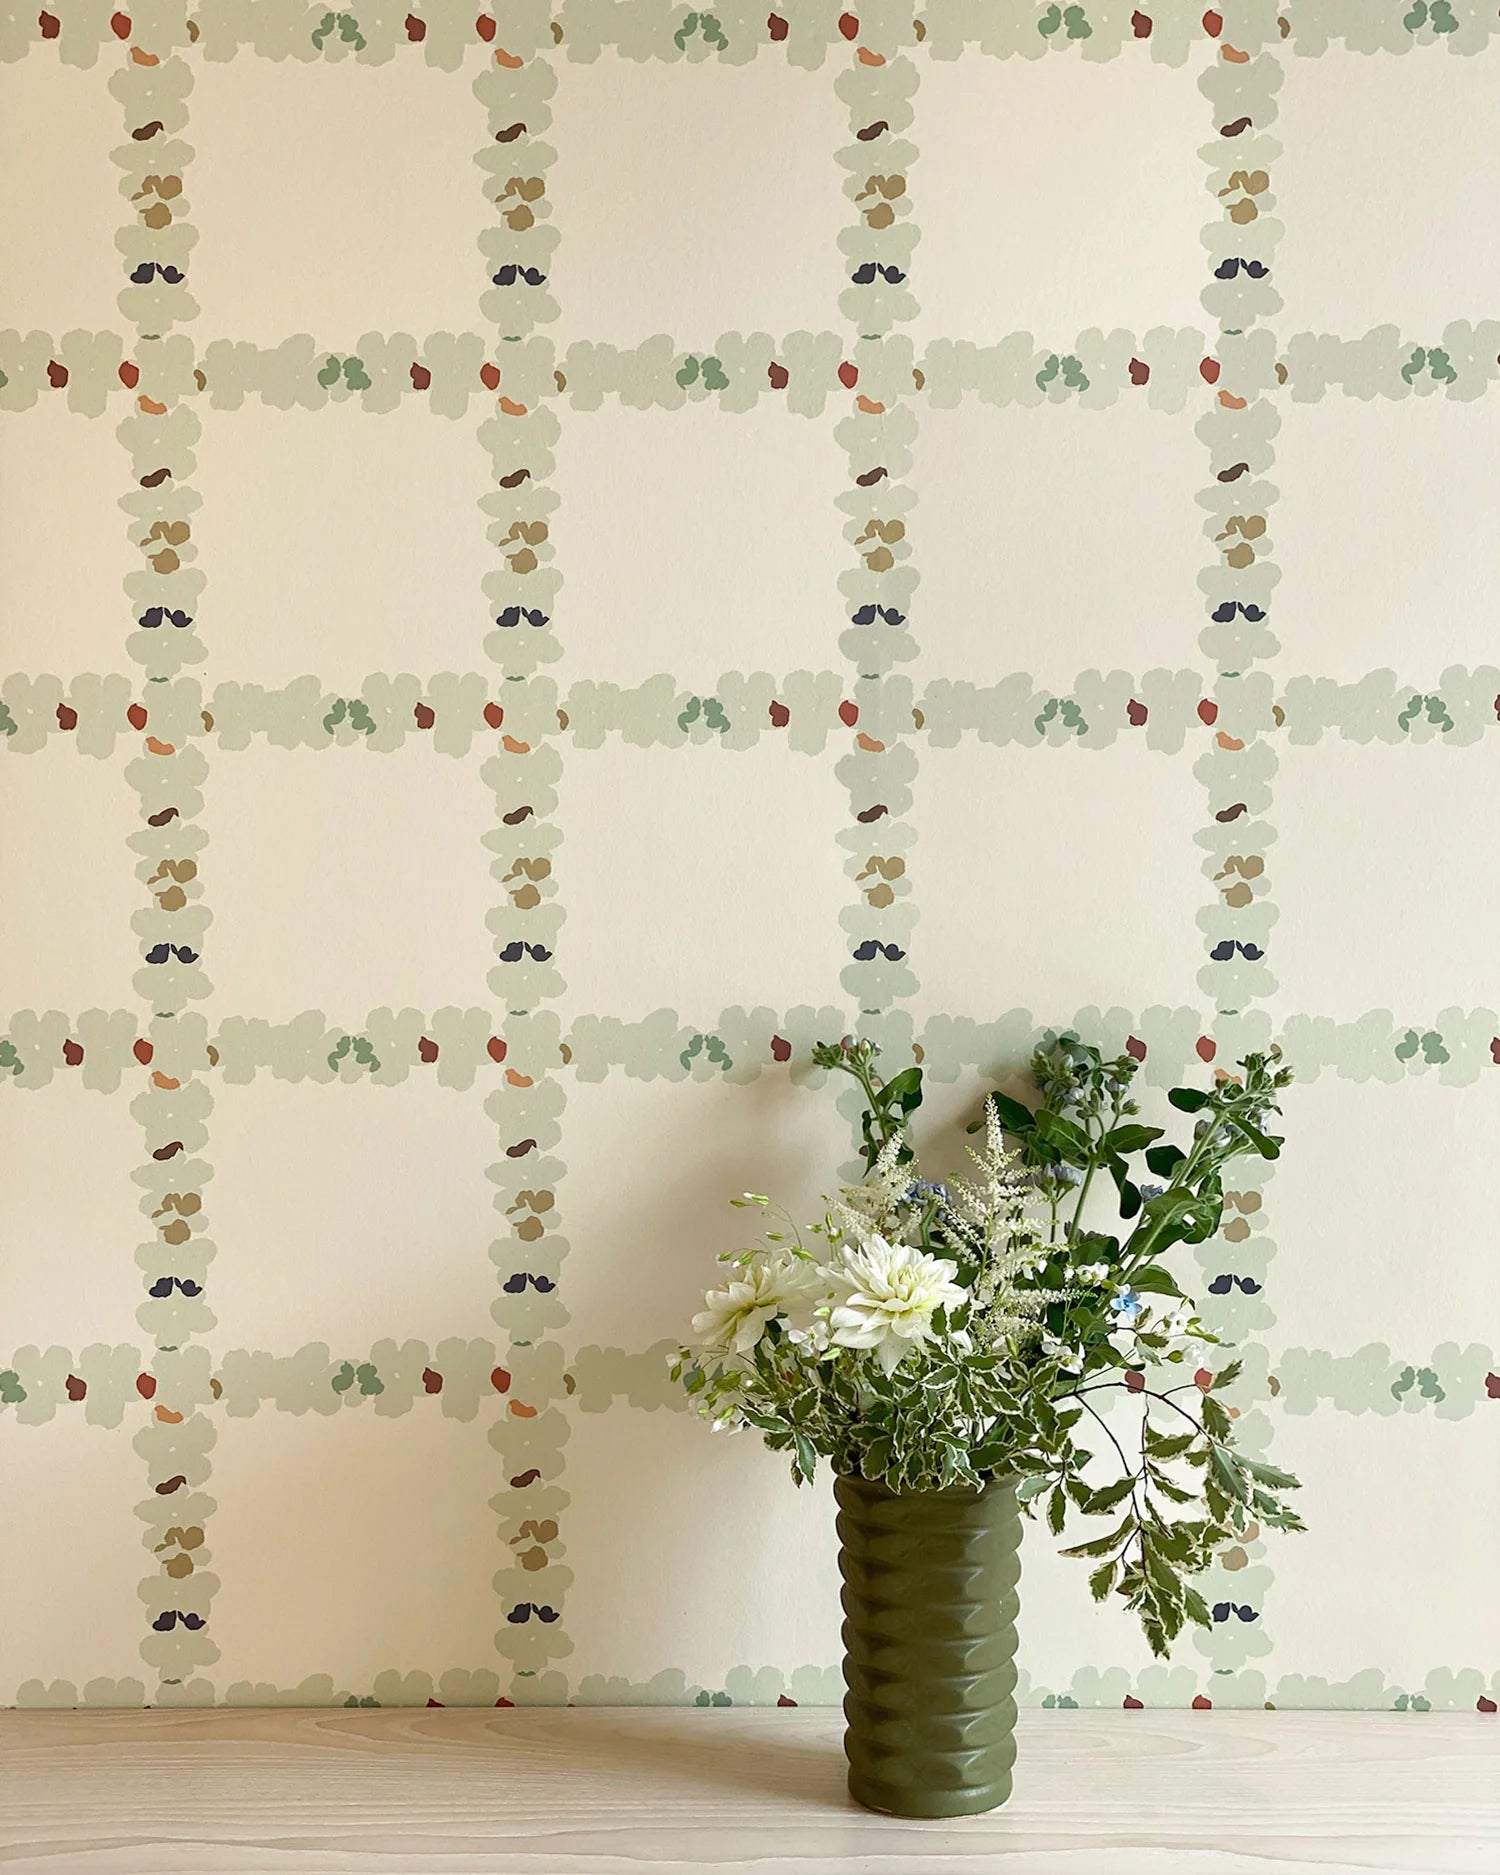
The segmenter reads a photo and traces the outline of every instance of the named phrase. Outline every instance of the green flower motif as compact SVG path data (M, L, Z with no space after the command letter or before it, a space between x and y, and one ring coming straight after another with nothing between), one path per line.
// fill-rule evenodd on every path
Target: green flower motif
M1436 726L1445 734L1456 727L1443 699L1436 695L1413 694L1397 718L1398 724L1403 733L1410 734L1413 726L1425 717L1427 722Z
M24 1071L24 1063L14 1046L8 1039L0 1038L0 1073L7 1073L13 1076L20 1076Z
M703 360L702 368L703 382L706 389L713 391L721 391L728 388L729 381L718 358L710 356Z
M21 1404L27 1399L27 1391L14 1370L0 1370L0 1405Z
M356 1064L374 1073L379 1071L381 1063L367 1037L344 1034L326 1059L330 1068L337 1069L340 1063L351 1057Z
M675 374L675 380L682 388L687 388L698 380L700 370L699 363L696 357L689 355Z
M1080 391L1088 389L1090 381L1082 366L1081 361L1072 355L1060 355L1051 353L1034 379L1039 389L1044 390L1060 378L1064 389Z
M733 1067L733 1062L722 1040L717 1035L696 1033L678 1058L684 1069L689 1067L694 1060L700 1057L707 1063L717 1067L722 1073Z
M1044 733L1049 724L1056 721L1076 737L1081 737L1087 733L1089 725L1076 701L1070 697L1054 698L1050 699L1038 716L1034 720L1034 726L1039 733Z
M4 702L0 699L0 732L8 736L16 734L18 726Z
M311 34L313 46L321 52L331 37L336 33L338 41L351 46L356 52L363 51L367 43L353 14L325 12Z

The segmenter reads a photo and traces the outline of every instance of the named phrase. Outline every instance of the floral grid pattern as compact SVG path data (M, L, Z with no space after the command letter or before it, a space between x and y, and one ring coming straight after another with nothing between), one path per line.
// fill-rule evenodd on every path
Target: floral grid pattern
M143 4L122 11L58 3L0 23L0 56L106 70L120 116L122 319L116 330L0 331L0 398L8 473L25 460L27 414L56 401L119 456L120 505L136 559L118 621L137 672L16 673L0 683L0 741L18 764L62 748L69 762L104 764L136 800L133 1004L17 1011L0 1024L0 1077L13 1104L70 1076L139 1127L141 1307L117 1343L9 1347L0 1322L0 1408L20 1438L60 1418L129 1431L143 1491L140 1670L68 1679L14 1630L1 1696L22 1704L835 1700L832 1663L749 1662L710 1685L668 1658L645 1677L594 1672L570 1641L568 1439L578 1415L669 1410L663 1346L579 1345L568 1330L569 1099L578 1086L628 1077L743 1089L796 1068L812 1041L859 1026L945 1084L1023 1058L1044 1019L1071 1021L1140 1056L1155 1086L1279 1039L1304 1079L1478 1090L1500 1062L1500 1016L1482 1007L1329 1016L1277 1004L1271 868L1279 755L1324 741L1471 748L1500 733L1500 671L1430 663L1339 679L1274 666L1276 442L1289 403L1489 398L1500 372L1500 318L1429 331L1314 334L1286 324L1276 282L1278 95L1291 62L1343 49L1406 61L1495 57L1496 14L1464 0L1121 5L896 7L689 10L662 0L401 8ZM549 205L551 103L561 69L603 57L671 65L778 61L819 74L847 114L840 330L679 334L625 347L548 337L567 296L569 230ZM1151 62L1201 94L1205 327L913 340L920 301L922 78L929 61ZM272 348L201 330L194 294L193 91L202 70L226 62L415 63L470 117L491 223L475 261L475 323L459 332L294 334ZM1201 448L1201 626L1174 669L1085 670L1065 683L920 681L922 535L912 456L928 411L1075 405L1101 422L1133 399L1164 415L1194 413ZM370 423L413 403L434 423L471 421L490 472L472 490L488 521L485 666L455 673L375 672L350 695L313 673L274 689L233 679L234 647L213 642L213 558L198 559L194 473L204 410L357 408ZM634 686L550 675L567 617L567 505L549 485L560 437L612 400L635 411L775 409L830 431L846 460L840 657L820 669L653 677ZM927 752L975 744L1030 751L1145 746L1200 798L1201 899L1199 1005L935 1014L921 1000L923 873L914 787ZM395 1088L426 1076L482 1109L494 1128L494 1305L475 1335L332 1344L240 1349L217 1338L212 1172L216 1097L260 1079ZM217 763L262 744L346 765L416 747L477 768L489 796L492 966L486 1006L317 1011L279 1022L212 1002L215 825L204 792ZM620 742L696 763L759 748L834 775L845 797L842 997L819 1007L662 1010L639 1020L568 1008L567 833L558 793L572 758ZM480 1423L493 1458L494 1652L343 1682L309 1657L302 1677L278 1683L216 1674L215 1451L230 1420L357 1414ZM1270 1445L1289 1415L1424 1415L1444 1424L1500 1411L1492 1325L1461 1309L1436 1346L1406 1341L1272 1349L1279 1285L1270 1203L1246 1188L1223 1235L1198 1253L1219 1324L1246 1347L1236 1404ZM1338 1676L1276 1648L1276 1561L1259 1540L1230 1555L1209 1596L1225 1617L1170 1668L1099 1663L1029 1683L1033 1703L1495 1706L1500 1660L1440 1658L1415 1682L1374 1662ZM6 957L23 1004L28 958ZM1480 1543L1456 1511L1452 1546Z

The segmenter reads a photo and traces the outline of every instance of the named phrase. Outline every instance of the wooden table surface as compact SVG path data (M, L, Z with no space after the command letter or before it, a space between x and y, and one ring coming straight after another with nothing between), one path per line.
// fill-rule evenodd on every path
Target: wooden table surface
M276 1710L0 1713L0 1869L7 1875L216 1875L230 1871L358 1871L358 1875L672 1875L691 1870L783 1875L835 1870L907 1875L1278 1875L1397 1871L1500 1875L1500 1723L1478 1715L1267 1712L1023 1712L1015 1797L997 1814L950 1823L908 1823L863 1813L844 1794L839 1714L824 1709Z

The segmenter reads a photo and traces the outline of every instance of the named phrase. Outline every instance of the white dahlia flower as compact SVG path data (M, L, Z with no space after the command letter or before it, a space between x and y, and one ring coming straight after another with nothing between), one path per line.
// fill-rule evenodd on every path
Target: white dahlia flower
M910 1349L932 1337L934 1314L939 1307L954 1308L968 1299L966 1292L954 1282L957 1265L904 1245L893 1246L878 1234L865 1238L857 1247L843 1246L838 1263L829 1271L835 1283L847 1293L830 1316L831 1340L838 1346L872 1350L884 1372L891 1373Z
M817 1266L778 1252L761 1254L739 1267L724 1288L707 1292L704 1309L692 1318L692 1332L705 1347L740 1353L752 1352L772 1318L805 1308L814 1297L825 1292L825 1285Z

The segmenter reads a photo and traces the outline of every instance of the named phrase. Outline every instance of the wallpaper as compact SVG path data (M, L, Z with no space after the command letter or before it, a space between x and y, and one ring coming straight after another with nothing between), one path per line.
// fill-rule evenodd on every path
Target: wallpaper
M1500 805L1500 246L1500 15L1477 0L1182 0L769 2L356 0L337 13L297 0L52 0L0 18L0 563L4 851L0 919L0 1701L39 1704L833 1702L841 1690L831 1503L746 1439L718 1439L678 1407L666 1366L749 1187L809 1206L851 1161L856 1116L808 1064L811 1043L858 1030L927 1069L921 1138L941 1163L983 1087L1013 1079L1045 1030L1072 1025L1140 1060L1149 1102L1278 1038L1297 1067L1281 1164L1239 1190L1191 1273L1245 1365L1233 1398L1247 1445L1302 1474L1309 1534L1230 1548L1205 1586L1215 1619L1164 1663L1033 1533L1022 1579L1023 1695L1038 1705L1479 1707L1500 1700L1493 1534L1500 1505L1500 1285L1491 1179L1500 1114L1499 875L1487 847Z

